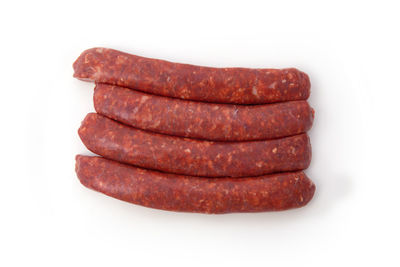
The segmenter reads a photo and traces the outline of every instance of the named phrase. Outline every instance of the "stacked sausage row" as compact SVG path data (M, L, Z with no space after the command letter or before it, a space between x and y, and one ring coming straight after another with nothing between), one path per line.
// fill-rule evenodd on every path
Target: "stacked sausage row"
M83 52L74 64L74 78L96 82L94 98L95 113L88 114L79 129L79 135L87 148L101 157L76 156L76 171L82 184L97 191L119 199L144 206L166 210L211 213L245 212L282 210L304 206L312 199L316 185L301 171L309 166L311 158L311 148L309 138L306 133L312 126L314 114L306 100L310 93L310 83L307 75L295 69L280 69L209 68L140 57L105 48L93 48Z

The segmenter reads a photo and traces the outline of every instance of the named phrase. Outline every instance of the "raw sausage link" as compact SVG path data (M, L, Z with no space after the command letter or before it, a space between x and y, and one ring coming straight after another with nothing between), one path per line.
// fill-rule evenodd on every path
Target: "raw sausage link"
M140 129L177 136L219 141L241 141L270 139L299 134L305 132L311 128L313 121L313 111L306 101L298 101L284 102L275 104L247 106L239 105L204 103L152 95L117 86L97 83L94 95L94 105L97 112L108 117Z
M310 81L306 74L294 68L282 69L259 69L237 68L217 68L196 66L187 64L174 63L162 60L141 57L106 48L93 48L83 52L73 64L74 72L74 77L83 80L112 84L130 88L159 95L209 102L245 104L258 104L307 99L310 93Z
M308 135L304 134L278 139L260 141L238 142L220 142L204 141L170 136L148 132L127 126L95 113L91 113L86 116L79 130L80 137L87 148L93 152L102 156L141 167L173 173L197 176L216 177L222 177L226 176L237 177L256 176L276 172L290 171L306 169L310 165L311 155L311 148Z
M76 160L76 171L79 179L84 186L118 199L147 207L165 210L187 212L212 213L278 211L305 206L313 197L315 190L315 184L302 172L281 173L258 177L242 178L211 178L184 176L164 173L138 168L102 158L77 155Z

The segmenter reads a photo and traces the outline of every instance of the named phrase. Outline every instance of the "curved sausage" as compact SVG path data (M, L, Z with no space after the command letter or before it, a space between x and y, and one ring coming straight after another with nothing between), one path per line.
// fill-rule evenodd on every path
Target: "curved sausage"
M264 105L254 105L250 106L197 102L152 95L117 86L97 83L94 94L94 105L97 112L108 117L140 129L177 136L219 141L241 141L270 139L294 135L306 132L311 128L313 121L313 111L306 101L295 101Z
M74 71L74 77L83 80L117 85L159 95L199 101L221 103L252 104L258 104L308 99L310 92L310 81L306 74L294 68L280 69L219 68L205 67L176 63L137 56L106 48L93 48L85 51L80 55L73 65Z
M77 155L76 160L76 171L81 183L86 187L124 201L152 208L173 211L207 213L255 212L268 211L278 211L305 206L313 197L315 190L315 184L302 172L281 173L257 177L245 178L208 178L185 176L156 172L123 164L102 158Z
M311 155L311 148L308 135L304 134L279 139L245 142L218 142L204 141L170 136L148 132L127 126L95 113L90 113L85 118L78 132L85 146L91 151L104 157L144 168L179 174L210 177L222 177L226 176L237 177L256 176L276 172L290 171L306 169L310 165Z

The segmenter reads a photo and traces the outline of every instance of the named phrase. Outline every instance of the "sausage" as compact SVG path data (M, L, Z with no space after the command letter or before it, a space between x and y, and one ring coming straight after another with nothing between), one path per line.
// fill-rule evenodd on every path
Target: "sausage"
M76 172L80 181L84 186L112 197L135 204L158 209L173 211L207 213L217 214L221 213L244 212L279 211L305 206L313 197L315 190L315 184L301 171L297 172L281 173L257 177L237 178L209 178L178 175L158 172L135 167L99 157L82 156L78 155L76 159Z
M313 121L313 111L306 101L295 101L264 105L255 105L249 106L198 102L165 97L148 94L113 85L97 84L94 93L94 105L97 112L108 117L140 129L177 136L219 141L241 141L270 139L294 135L306 132L311 128Z
M279 139L243 142L216 142L183 138L149 132L133 128L122 124L95 113L89 113L83 121L78 132L85 146L91 151L107 158L145 168L172 173L196 176L215 177L222 177L226 176L237 177L257 176L275 172L293 171L305 169L309 166L311 158L311 147L307 133Z
M242 104L258 104L308 99L310 93L310 84L309 77L304 73L294 68L280 69L219 68L205 67L170 62L161 60L142 57L107 48L92 48L83 52L73 64L75 78L87 81L93 81L126 87L158 95L208 102Z

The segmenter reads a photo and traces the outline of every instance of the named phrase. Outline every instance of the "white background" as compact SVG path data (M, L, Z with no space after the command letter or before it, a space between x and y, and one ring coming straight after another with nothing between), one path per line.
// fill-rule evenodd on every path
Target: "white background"
M0 5L1 41L0 45L1 105L0 266L349 266L364 265L399 266L399 231L400 177L398 169L400 156L399 133L400 64L399 5L394 1L246 1L3 1ZM87 189L80 184L74 172L74 155L87 152L77 136L77 130L86 113L93 110L92 95L93 85L72 79L72 63L82 51L95 46L109 47L144 56L200 65L256 67L296 67L311 75L312 95L309 100L316 111L315 123L310 133L313 150L313 161L306 173L316 182L317 190L314 198L306 208L276 213L209 215L166 212L141 207L119 201Z

